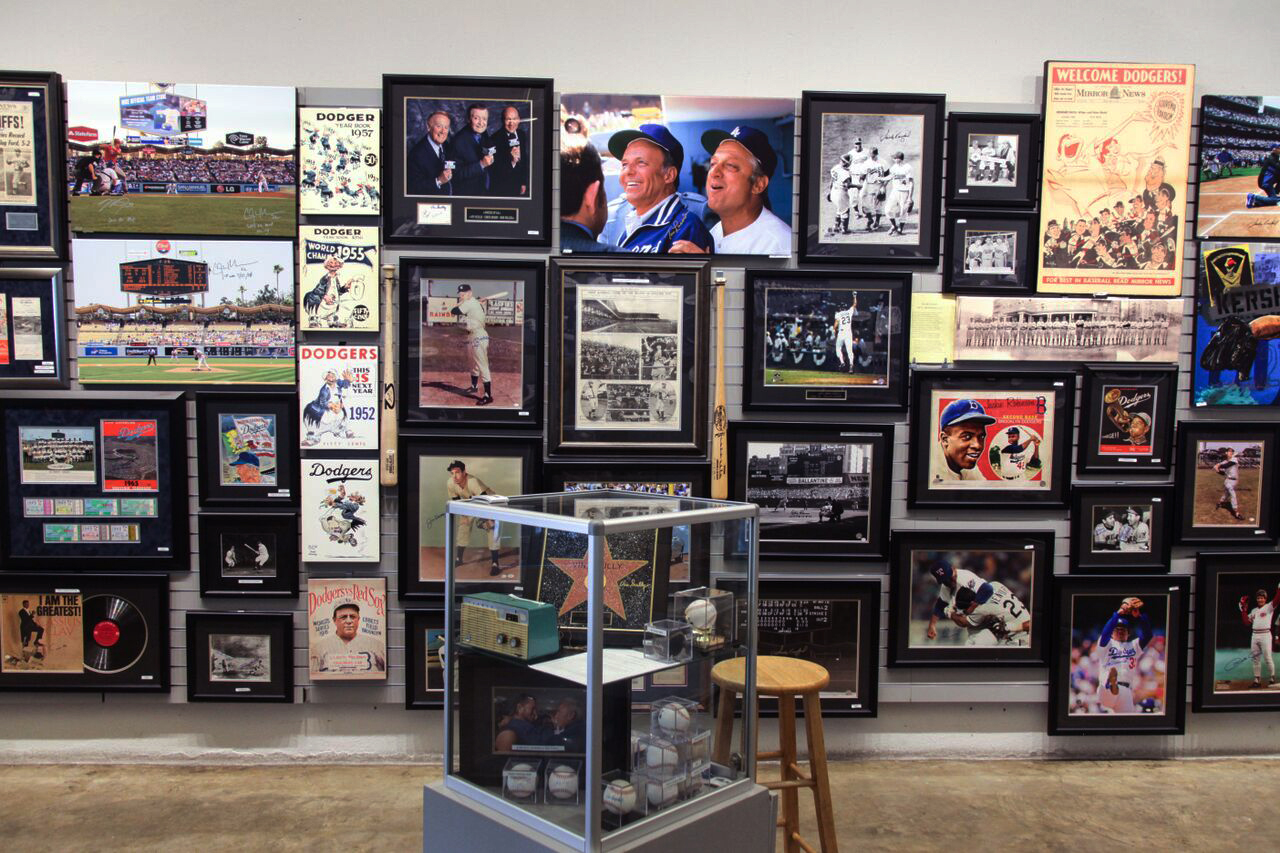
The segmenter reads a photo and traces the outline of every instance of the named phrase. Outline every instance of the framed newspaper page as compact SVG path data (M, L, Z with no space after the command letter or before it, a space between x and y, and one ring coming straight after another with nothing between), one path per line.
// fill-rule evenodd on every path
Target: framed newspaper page
M57 267L35 268L2 267L0 271L0 388L34 388L65 389L68 385L68 359L66 333L66 295L63 269Z
M547 452L550 457L584 455L607 457L643 452L654 455L705 457L707 451L708 345L708 263L669 260L589 262L552 259L548 319L548 409Z
M0 71L0 259L61 259L66 257L66 218L64 161L65 131L61 75L45 72Z
M1187 185L1195 73L1194 65L1049 61L1045 64L1043 110L1044 139L1040 233L1043 248L1037 290L1050 293L1176 296L1181 292Z

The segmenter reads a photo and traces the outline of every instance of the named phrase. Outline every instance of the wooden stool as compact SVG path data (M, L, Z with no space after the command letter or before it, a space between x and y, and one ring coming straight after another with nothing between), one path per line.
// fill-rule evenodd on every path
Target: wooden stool
M780 759L781 777L778 781L758 782L764 787L781 792L783 817L777 824L784 829L786 852L793 853L801 849L814 853L813 848L799 835L798 788L807 787L813 790L821 850L827 853L838 851L827 768L819 691L829 685L830 675L824 667L804 660L775 656L758 656L756 662L757 696L778 698L780 750L764 753L758 751L758 726L756 733L756 759ZM745 657L721 661L712 668L712 681L721 688L714 746L715 761L727 764L732 744L735 704L738 695L745 693ZM795 701L797 696L803 697L808 745L809 773L800 769L797 763Z

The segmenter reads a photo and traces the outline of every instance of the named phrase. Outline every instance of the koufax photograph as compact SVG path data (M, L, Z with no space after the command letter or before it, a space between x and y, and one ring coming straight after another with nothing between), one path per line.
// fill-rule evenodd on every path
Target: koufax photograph
M491 406L497 409L519 410L524 400L523 351L525 312L525 283L522 279L452 278L423 277L420 282L421 347L418 368L418 406L427 407Z
M893 305L890 290L871 288L793 286L783 280L772 282L760 282L764 289L764 331L765 338L763 376L765 386L798 385L819 387L828 386L887 385L889 381Z
M1096 504L1092 506L1093 531L1091 553L1129 552L1151 554L1151 523L1154 507L1150 504L1116 505Z
M221 532L220 537L220 550L222 554L222 577L262 578L275 578L278 570L276 541L276 535L270 532L256 533L235 533Z
M1164 714L1167 683L1167 640L1169 597L1165 595L1147 595L1143 598L1090 594L1077 594L1070 597L1070 695L1069 716L1109 714Z
M964 268L966 273L977 274L1014 275L1017 255L1017 232L1008 231L977 229L966 229L964 235L965 255Z
M1182 299L1133 299L1035 298L960 296L956 297L956 323L955 356L957 360L1031 360L1036 361L1177 362L1183 303Z
M246 634L210 633L208 637L209 647L209 677L211 682L271 682L271 671L270 636L265 634Z
M1013 187L1017 182L1018 135L1012 134L969 133L967 144L967 170L963 186Z
M1035 549L913 549L910 553L911 588L908 645L913 648L996 646L1025 647L1031 645L1032 615L1028 605L1032 601L1036 553Z
M517 457L464 454L465 459L442 455L422 455L416 460L419 468L418 527L418 580L423 581L443 581L445 577L445 531L448 523L447 504L453 500L466 500L483 495L517 495L523 492L523 466ZM455 578L465 581L485 580L500 583L518 583L520 563L520 526L459 515L454 522Z
M828 112L822 115L820 170L829 177L828 188L819 205L820 243L855 244L895 244L914 245L920 240L919 203L917 193L921 177L925 121L922 115L906 115Z
M873 444L749 441L747 445L747 486L745 500L760 506L760 540L798 542L867 541L872 491Z
M1196 466L1194 474L1192 524L1194 528L1255 526L1264 527L1269 525L1259 524L1264 446L1263 442L1235 441L1220 441L1215 439L1197 441Z

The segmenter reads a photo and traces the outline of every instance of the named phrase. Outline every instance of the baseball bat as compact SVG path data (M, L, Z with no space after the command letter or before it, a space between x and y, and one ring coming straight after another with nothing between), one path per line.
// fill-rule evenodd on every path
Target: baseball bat
M398 482L398 470L397 445L398 433L395 376L394 330L392 293L395 277L395 266L389 264L382 267L382 291L383 323L382 336L383 350L381 358L382 372L382 406L380 430L381 443L380 464L380 481L382 486L396 486Z
M725 274L717 270L715 279L716 307L716 377L713 422L711 465L712 480L711 495L713 499L725 500L728 496L727 465L727 412L725 398L725 316Z

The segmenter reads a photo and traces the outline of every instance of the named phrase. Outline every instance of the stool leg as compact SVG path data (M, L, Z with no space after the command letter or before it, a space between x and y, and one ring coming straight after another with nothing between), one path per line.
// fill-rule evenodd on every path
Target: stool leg
M796 737L795 696L791 694L783 694L778 697L779 717L779 735L781 758L781 779L785 781L795 779L791 769L797 760L796 754L797 746ZM800 853L801 849L794 839L799 832L798 790L794 787L785 787L781 791L784 820L784 850L788 853Z
M736 701L736 693L732 690L721 687L717 716L713 760L720 764L728 764L733 744L734 713Z
M815 809L817 818L821 850L825 853L837 853L838 847L834 824L833 810L828 773L820 697L815 691L804 694L804 709L807 734L810 775L814 782Z

